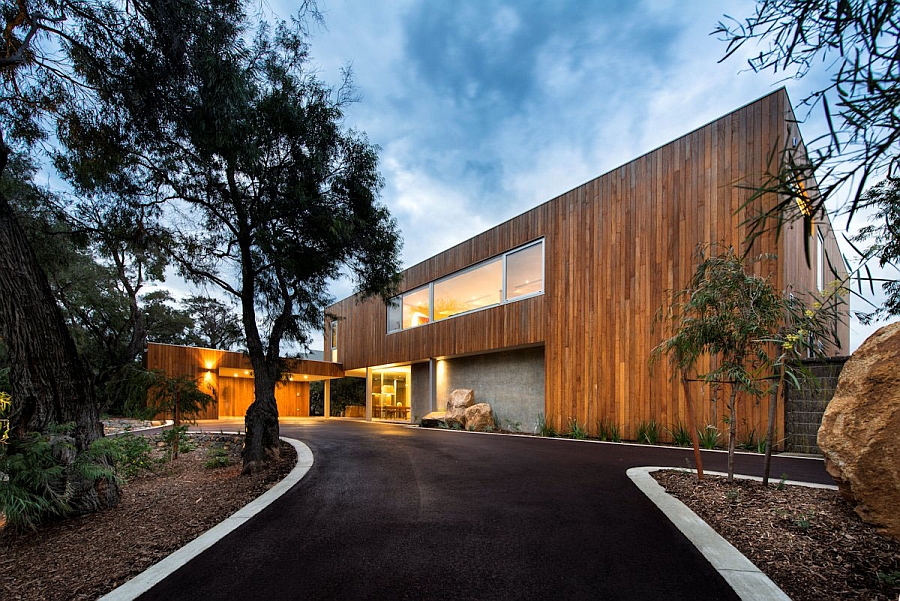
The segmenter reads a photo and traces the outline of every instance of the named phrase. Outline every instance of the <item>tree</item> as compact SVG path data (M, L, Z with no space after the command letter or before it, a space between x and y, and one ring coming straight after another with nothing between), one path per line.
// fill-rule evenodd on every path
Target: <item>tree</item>
M870 223L859 230L853 241L860 243L872 242L868 248L859 251L864 263L871 259L876 259L881 267L889 265L897 269L900 262L900 177L888 178L866 191L861 201L863 207L875 210L870 219ZM882 281L882 286L887 298L883 306L874 308L871 312L857 314L863 323L892 316L900 316L900 281L889 279ZM870 282L874 279L869 275Z
M825 214L828 200L837 197L845 186L851 186L850 200L844 208L849 222L864 205L863 193L873 180L886 176L896 178L900 151L900 78L900 3L895 0L758 0L755 14L742 21L727 16L714 30L729 43L723 61L752 42L764 47L748 61L754 72L782 72L787 77L801 79L821 65L829 75L828 84L810 93L802 102L810 113L818 107L823 111L828 127L827 134L811 142L809 153L798 153L785 141L778 141L786 150L775 149L780 155L748 203L763 195L773 192L780 195L777 203L754 222L754 236L771 227L780 228L785 221L808 218L808 214ZM900 306L900 286L889 286L889 300L885 310L872 313L875 318L897 315L896 308ZM805 193L797 186L797 181L813 181L816 175L819 183L811 198L811 205L805 209L797 202ZM865 262L878 256L864 253L858 279L872 279Z
M812 309L807 310L797 297L783 296L775 291L767 279L748 272L747 261L731 247L717 255L706 257L701 250L699 264L687 288L674 293L669 304L661 309L660 317L667 324L669 336L653 349L653 358L667 355L686 381L685 373L690 369L697 369L699 360L703 355L716 360L709 363L715 366L695 377L706 384L717 383L728 386L730 392L727 403L729 432L728 443L728 482L733 480L736 431L736 412L739 395L746 394L758 398L773 391L773 372L777 366L786 375L792 368L784 351L793 351L816 345L812 342L824 339L827 310L823 310L818 319ZM774 433L774 411L770 409L767 436L767 470ZM838 302L830 302L829 307L836 306ZM774 399L769 403L774 408Z
M348 77L338 91L329 88L303 69L308 56L300 19L273 29L263 22L252 43L247 42L248 21L240 3L226 3L212 7L184 2L166 7L166 19L153 15L148 26L129 31L126 42L105 44L106 30L90 29L90 47L105 49L103 64L116 65L115 71L75 63L111 109L102 115L74 106L69 107L60 139L69 147L69 171L84 186L106 187L125 174L140 188L157 190L160 198L178 202L185 219L174 224L171 254L184 276L199 284L215 286L239 302L247 349L255 374L255 398L246 415L245 471L252 471L278 452L278 430L274 389L282 370L280 351L282 341L306 342L306 330L321 327L323 307L327 304L326 283L345 269L356 278L361 294L390 296L397 283L399 240L395 222L377 199L382 183L377 171L377 151L362 134L342 127L342 109L351 99ZM111 149L99 160L95 148ZM141 50L125 54L120 46Z
M243 343L244 339L240 317L226 304L216 299L194 295L185 300L184 304L194 323L194 328L192 334L192 344L217 349L230 350Z

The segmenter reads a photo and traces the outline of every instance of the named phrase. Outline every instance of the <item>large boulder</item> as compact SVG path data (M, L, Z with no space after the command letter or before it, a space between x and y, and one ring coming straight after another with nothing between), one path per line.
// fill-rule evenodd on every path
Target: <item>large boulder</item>
M465 409L466 429L476 431L492 431L496 427L495 422L490 404L486 403L477 403Z
M445 422L450 427L457 427L464 428L466 424L465 410L475 404L474 397L474 391L470 389L456 389L451 392L447 404L445 415Z
M434 412L430 412L423 417L421 421L421 426L426 427L435 428L446 427L445 416L445 412L439 411Z
M817 440L825 459L825 467L838 484L842 495L856 505L855 510L862 519L880 527L884 533L900 540L900 427L900 322L881 328L864 342L843 367L834 397L825 411Z

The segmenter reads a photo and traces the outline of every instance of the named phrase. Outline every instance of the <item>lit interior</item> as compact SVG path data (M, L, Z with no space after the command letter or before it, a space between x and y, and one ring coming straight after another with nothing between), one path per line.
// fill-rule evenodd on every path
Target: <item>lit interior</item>
M401 366L382 369L371 369L372 413L372 418L399 421L410 421L410 378L411 370L410 366Z

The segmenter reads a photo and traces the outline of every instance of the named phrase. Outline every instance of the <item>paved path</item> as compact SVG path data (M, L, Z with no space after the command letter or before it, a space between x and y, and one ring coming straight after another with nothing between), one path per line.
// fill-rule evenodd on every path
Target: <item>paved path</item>
M141 597L148 600L205 599L517 599L735 599L735 595L696 550L625 476L626 468L642 465L684 466L690 450L653 447L577 443L549 439L479 435L341 420L296 420L282 424L282 434L303 440L312 449L316 461L306 478L267 509ZM773 475L787 474L790 479L831 482L819 460L774 458ZM759 474L761 457L741 455L736 466L741 473ZM708 452L703 458L707 469L725 470L725 454Z

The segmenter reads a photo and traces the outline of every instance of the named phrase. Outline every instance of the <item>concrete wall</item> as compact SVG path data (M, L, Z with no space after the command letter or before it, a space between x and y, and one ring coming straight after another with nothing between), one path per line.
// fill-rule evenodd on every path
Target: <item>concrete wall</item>
M825 409L834 395L839 376L844 364L849 357L839 357L830 359L804 361L805 366L811 373L812 377L801 378L801 387L797 389L791 386L785 386L785 449L792 452L809 453L820 453L816 439Z
M473 388L476 403L485 402L490 403L501 428L505 429L535 432L538 415L545 411L545 387L544 346L450 359L436 362L436 387L438 410L444 410L451 391L458 388ZM427 379L427 364L423 364L425 369Z
M429 382L429 362L412 364L411 367L411 415L413 423L418 423L423 416L434 410L430 405Z

